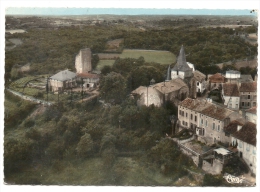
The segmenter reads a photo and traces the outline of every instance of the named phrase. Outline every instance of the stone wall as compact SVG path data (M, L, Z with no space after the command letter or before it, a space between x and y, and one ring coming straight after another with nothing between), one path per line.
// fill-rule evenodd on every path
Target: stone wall
M215 175L216 174L220 174L223 168L223 164L219 161L215 159L214 159L212 163L212 164L204 160L202 164L202 169L208 173Z

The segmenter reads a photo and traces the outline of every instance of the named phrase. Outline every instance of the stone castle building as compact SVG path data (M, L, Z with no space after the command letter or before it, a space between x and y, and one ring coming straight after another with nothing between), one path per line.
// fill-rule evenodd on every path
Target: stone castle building
M75 63L76 72L80 74L81 73L87 73L91 71L92 71L91 58L91 52L90 48L85 48L87 49L81 49L77 55L76 54Z

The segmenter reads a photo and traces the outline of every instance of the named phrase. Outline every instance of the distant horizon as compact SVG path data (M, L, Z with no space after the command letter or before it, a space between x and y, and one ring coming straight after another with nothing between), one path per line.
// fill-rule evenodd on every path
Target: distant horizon
M77 16L100 15L116 15L121 16L119 15L133 16L144 15L142 16L163 15L171 16L176 15L189 15L193 16L197 15L208 16L212 15L213 16L257 16L257 12L250 13L250 9L243 9L238 10L234 9L168 9L170 8L164 9L130 8L43 8L37 7L33 8L19 7L21 8L14 7L10 7L5 9L5 15L30 16Z

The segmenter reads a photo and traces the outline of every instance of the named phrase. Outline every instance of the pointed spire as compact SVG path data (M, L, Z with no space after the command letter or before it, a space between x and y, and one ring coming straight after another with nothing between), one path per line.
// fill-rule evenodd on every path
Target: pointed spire
M179 55L177 59L177 63L174 67L173 69L177 71L177 70L184 71L190 70L190 68L187 63L186 61L186 57L184 49L184 47L182 44Z
M169 64L169 67L168 67L165 81L170 81L171 79L171 68Z

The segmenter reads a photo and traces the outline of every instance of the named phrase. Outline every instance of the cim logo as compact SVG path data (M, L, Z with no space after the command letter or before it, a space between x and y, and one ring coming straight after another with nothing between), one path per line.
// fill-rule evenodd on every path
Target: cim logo
M241 178L233 176L233 175L225 173L224 177L223 175L224 180L225 178L228 183L234 183L232 184L237 183L242 183L244 178L246 177L242 176Z

